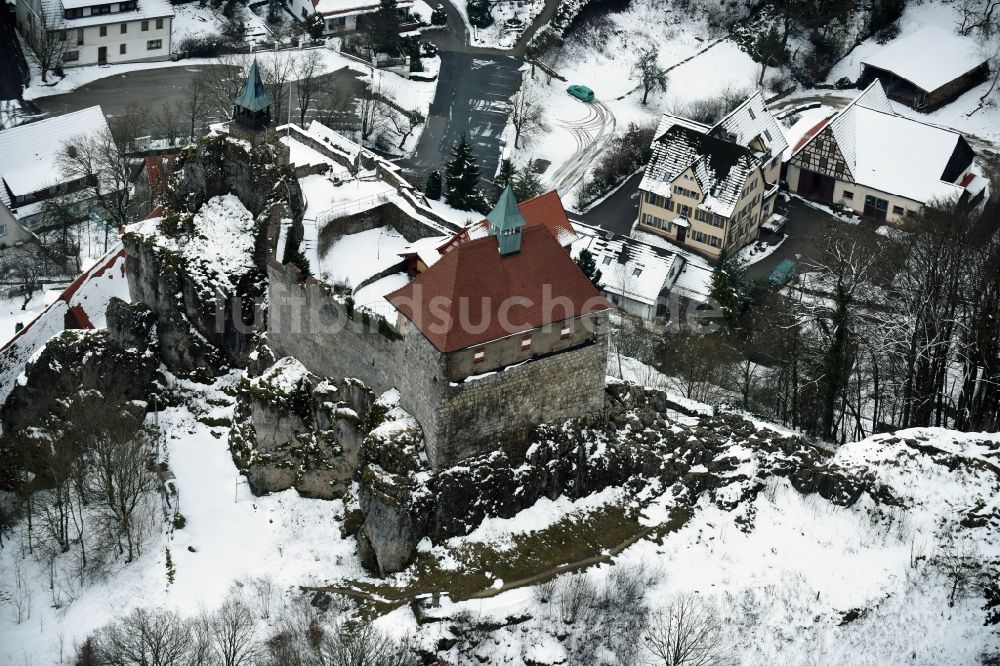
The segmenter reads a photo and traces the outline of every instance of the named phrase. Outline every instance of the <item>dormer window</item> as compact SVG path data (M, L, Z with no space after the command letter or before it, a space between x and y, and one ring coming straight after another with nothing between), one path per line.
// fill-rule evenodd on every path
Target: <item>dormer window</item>
M753 120L756 119L756 116L752 108L750 107L748 107L748 111L751 119Z

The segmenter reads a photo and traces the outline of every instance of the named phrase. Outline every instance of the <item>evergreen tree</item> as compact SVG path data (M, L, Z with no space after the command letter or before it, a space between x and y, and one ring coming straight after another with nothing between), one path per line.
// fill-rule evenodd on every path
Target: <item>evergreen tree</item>
M602 275L602 271L596 267L596 260L592 253L587 249L583 249L578 256L576 260L577 265L587 278L591 281L595 288L600 289L600 283Z
M713 276L710 294L710 298L716 302L723 311L725 321L731 330L739 327L739 321L749 302L750 290L750 284L746 271L746 265L734 254L724 253L720 260L719 266Z
M440 172L437 170L433 170L429 175L425 184L425 195L428 199L439 200L442 193L442 180Z
M502 191L511 180L514 173L514 167L512 161L508 158L503 158L500 164L499 171L493 183Z
M431 24L437 26L443 26L447 24L447 15L443 5L439 4L434 8L430 18Z
M517 201L522 202L541 194L543 190L542 184L538 176L530 166L526 164L515 173L512 184L513 192Z
M459 141L452 150L452 158L446 165L445 199L448 204L459 209L470 210L475 206L479 179L479 171L470 145L467 141L465 134L462 134Z
M396 0L380 0L380 7L371 20L371 39L376 50L394 56L400 54L400 25L398 9Z

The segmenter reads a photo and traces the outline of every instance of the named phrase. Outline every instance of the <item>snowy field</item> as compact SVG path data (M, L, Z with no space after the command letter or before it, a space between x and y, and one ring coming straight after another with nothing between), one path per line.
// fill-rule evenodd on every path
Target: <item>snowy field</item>
M329 284L346 284L355 289L364 281L378 273L402 261L399 253L409 245L408 241L395 230L390 227L381 227L357 233L340 236L321 255L319 265L319 275ZM372 294L372 296L380 296L383 294Z

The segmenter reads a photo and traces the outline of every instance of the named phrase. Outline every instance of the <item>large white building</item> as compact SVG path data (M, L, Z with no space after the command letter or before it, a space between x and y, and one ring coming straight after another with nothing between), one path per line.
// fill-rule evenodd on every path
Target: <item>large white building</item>
M56 157L63 146L92 133L108 132L109 127L100 106L95 106L83 110L13 127L0 132L0 201L25 228L33 230L42 223L42 205L47 199L80 191L79 201L73 205L75 210L84 211L88 205L88 183L79 179L75 180L61 175Z
M84 65L163 60L168 59L172 50L171 32L174 13L168 0L129 0L122 2L109 2L98 0L17 0L16 7L17 26L23 35L27 36L41 29L56 33L65 43L64 65L68 67Z
M353 32L358 29L358 20L361 15L374 13L379 10L381 3L377 0L291 0L290 10L296 18L304 20L312 14L317 14L323 17L326 34L337 34ZM409 11L413 6L413 0L397 0L397 8L401 21L404 25L410 23Z

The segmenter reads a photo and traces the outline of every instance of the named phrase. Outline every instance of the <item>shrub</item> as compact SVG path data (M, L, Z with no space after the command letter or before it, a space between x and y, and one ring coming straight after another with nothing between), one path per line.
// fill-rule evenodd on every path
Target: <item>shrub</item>
M729 87L714 97L695 100L686 104L675 106L672 110L674 114L704 124L713 125L751 95L751 91L747 89Z
M596 198L604 194L619 184L649 160L651 150L650 146L656 129L652 125L642 126L631 123L623 135L614 138L601 156L594 170L592 178L584 185L583 194L585 198Z
M213 33L208 33L198 37L189 37L182 40L179 45L179 50L191 57L212 57L218 55L223 45L224 41L221 35Z
M314 39L319 39L323 34L325 30L325 22L322 16L318 14L311 14L304 22L307 33Z
M429 175L425 184L424 194L428 199L439 200L442 193L442 180L440 172L437 170L433 170Z
M469 22L472 26L480 28L486 28L493 24L494 20L490 10L490 4L488 0L468 0L467 7L467 13Z
M447 15L443 5L439 4L434 8L430 18L431 24L437 26L445 26L447 23Z

